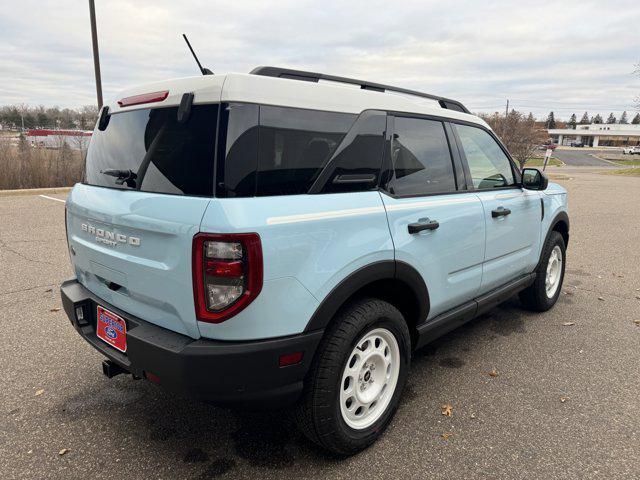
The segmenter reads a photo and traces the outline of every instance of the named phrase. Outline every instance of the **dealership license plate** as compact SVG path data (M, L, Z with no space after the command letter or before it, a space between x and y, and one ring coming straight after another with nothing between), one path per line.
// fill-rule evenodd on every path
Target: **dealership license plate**
M110 311L98 305L97 310L97 318L96 333L99 338L116 349L122 352L126 352L127 347L126 338L126 324L124 319Z

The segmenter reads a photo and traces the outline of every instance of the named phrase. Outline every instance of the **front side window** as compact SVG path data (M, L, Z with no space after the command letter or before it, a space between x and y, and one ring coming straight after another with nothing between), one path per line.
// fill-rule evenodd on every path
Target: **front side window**
M516 185L510 160L495 140L489 133L482 129L465 125L455 124L469 168L474 188L481 189L501 188Z
M421 195L452 192L456 190L452 160L443 124L439 121L423 119L402 117L397 117L393 120L395 125L391 152L392 164L394 172L388 187L390 193L401 196L410 195Z

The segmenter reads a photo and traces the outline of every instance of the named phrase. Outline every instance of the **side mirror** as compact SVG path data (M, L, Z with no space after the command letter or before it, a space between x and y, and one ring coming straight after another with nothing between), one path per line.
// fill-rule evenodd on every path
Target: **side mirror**
M522 172L522 184L523 188L530 190L545 190L548 186L548 178L539 170L535 168L524 168Z

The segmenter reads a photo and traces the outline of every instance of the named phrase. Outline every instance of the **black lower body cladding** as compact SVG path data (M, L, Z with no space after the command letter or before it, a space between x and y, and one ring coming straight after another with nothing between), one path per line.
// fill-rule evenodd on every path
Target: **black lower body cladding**
M73 279L62 283L61 294L65 311L74 327L84 339L111 361L135 376L153 378L165 389L203 401L220 404L236 404L251 408L264 408L279 407L294 403L300 395L304 378L322 336L322 330L283 338L254 341L233 342L202 339L195 340L131 316L97 298L77 281ZM108 345L96 336L96 305L101 305L124 318L127 323L127 351L125 355ZM280 356L304 351L302 359L298 364L280 367L279 362ZM76 315L76 307L83 307L84 321L78 321Z

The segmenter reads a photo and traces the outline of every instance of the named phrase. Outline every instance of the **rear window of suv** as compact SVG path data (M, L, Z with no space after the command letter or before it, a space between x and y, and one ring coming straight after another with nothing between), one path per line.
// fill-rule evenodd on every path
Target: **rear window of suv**
M148 192L198 196L212 196L215 141L218 110L218 105L194 105L186 123L179 123L177 119L177 107L145 109L112 114L104 132L96 128L92 136L86 159L85 182L95 186L138 190ZM130 171L134 173L128 181L122 181L117 171Z

